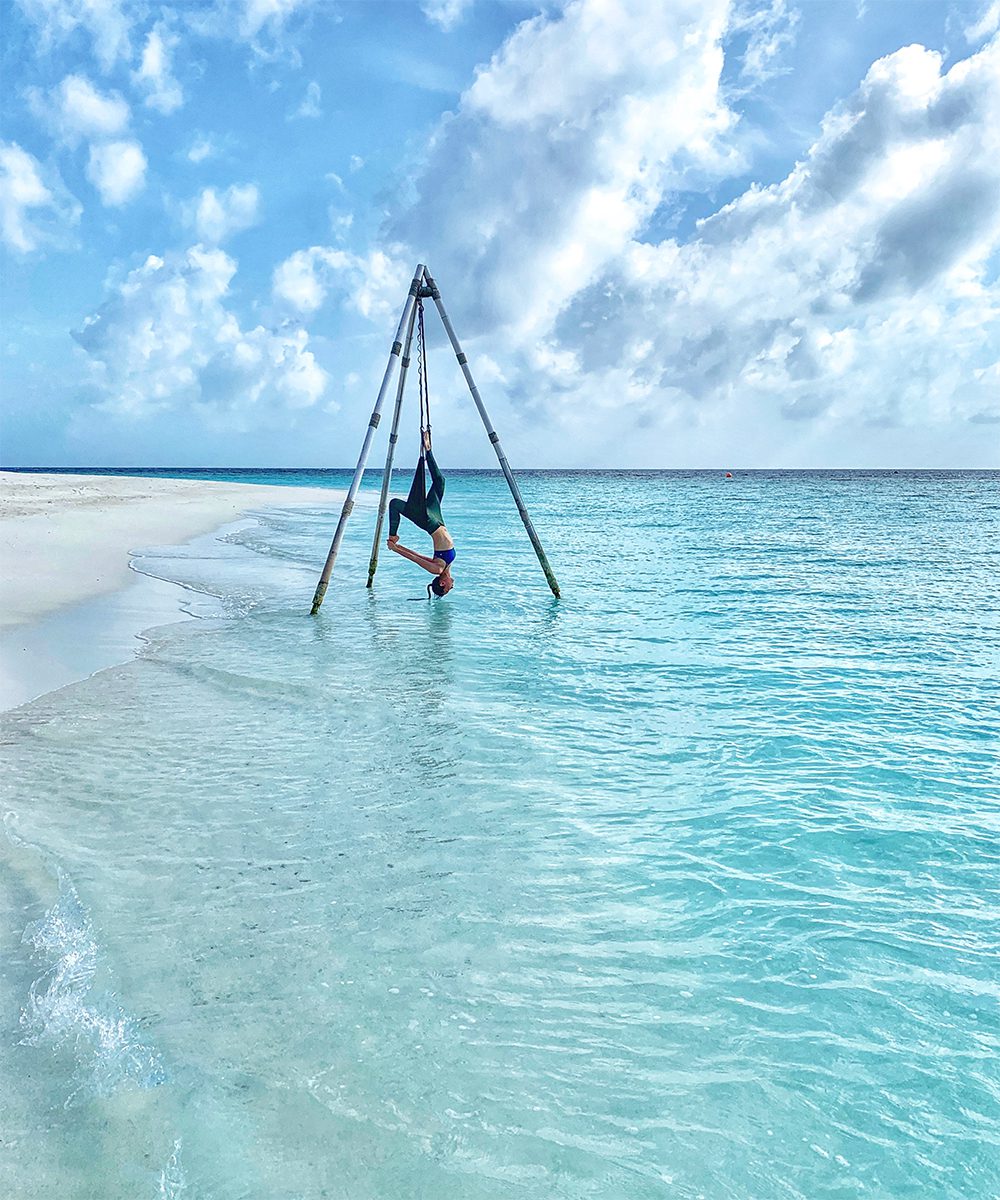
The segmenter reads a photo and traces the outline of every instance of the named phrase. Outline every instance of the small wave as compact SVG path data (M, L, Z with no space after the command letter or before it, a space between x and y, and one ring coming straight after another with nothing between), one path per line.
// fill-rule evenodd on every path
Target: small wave
M179 1200L186 1187L186 1178L181 1162L182 1139L175 1139L173 1150L160 1174L158 1196L162 1200Z
M58 898L44 917L28 926L21 939L47 964L30 988L28 1000L21 1014L22 1044L71 1049L79 1069L76 1084L66 1102L68 1106L80 1096L107 1096L127 1082L142 1088L156 1087L166 1080L160 1055L140 1038L136 1020L118 1005L113 994L95 995L94 983L99 967L99 950L89 917L72 883L60 870Z

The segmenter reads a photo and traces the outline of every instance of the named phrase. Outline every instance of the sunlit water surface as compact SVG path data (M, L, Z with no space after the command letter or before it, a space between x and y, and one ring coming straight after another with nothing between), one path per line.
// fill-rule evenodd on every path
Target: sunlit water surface
M643 474L527 475L523 488L565 591L552 601L500 478L453 475L444 508L459 547L454 593L427 604L420 571L392 555L365 591L372 498L356 513L321 617L305 615L336 512L291 507L139 561L141 569L220 598L201 621L156 630L139 658L7 715L3 724L6 836L0 836L0 1195L26 1199L353 1200L600 1198L988 1200L1000 1192L1000 805L998 801L998 478L996 474Z

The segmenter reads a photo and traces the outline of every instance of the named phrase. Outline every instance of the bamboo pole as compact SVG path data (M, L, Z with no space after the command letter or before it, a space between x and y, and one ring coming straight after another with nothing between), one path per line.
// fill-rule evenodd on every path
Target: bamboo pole
M410 361L411 347L418 306L414 305L411 311L403 353L384 470L375 531L368 571L367 587L371 589L378 564L381 536L388 500L395 448L397 440L404 390Z
M311 615L317 614L323 602L348 519L353 509L355 498L361 482L374 434L379 422L383 403L394 370L402 350L401 337L413 310L424 272L423 264L418 264L409 291L399 323L375 405L369 422L351 485L344 503L329 552L314 594L311 611Z
M427 291L434 301L475 403L494 449L518 511L552 593L556 598L560 598L560 589L539 538L529 516L517 483L501 445L499 436L492 424L470 370L467 358L462 349L442 302L439 289L425 267L424 276Z

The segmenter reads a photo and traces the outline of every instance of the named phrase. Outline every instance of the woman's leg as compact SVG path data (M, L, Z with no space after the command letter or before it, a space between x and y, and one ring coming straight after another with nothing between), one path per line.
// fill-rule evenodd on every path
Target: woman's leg
M401 517L404 513L406 504L402 499L395 498L390 501L388 506L389 518L389 536L397 536Z
M418 462L406 501L396 498L391 500L388 507L389 517L389 536L398 535L399 526L401 517L405 517L420 529L430 533L433 526L429 520L424 492L424 465L422 457Z
M441 510L441 502L445 488L445 479L437 465L432 453L427 450L426 457L432 481L424 499L424 510L431 527L435 528L445 523Z
M427 450L425 455L427 464L430 471L432 483L428 494L434 494L439 503L443 498L445 487L445 479L438 466L431 451Z
M406 501L402 513L419 528L426 530L428 525L426 502L424 493L425 479L424 461L422 455L417 464Z

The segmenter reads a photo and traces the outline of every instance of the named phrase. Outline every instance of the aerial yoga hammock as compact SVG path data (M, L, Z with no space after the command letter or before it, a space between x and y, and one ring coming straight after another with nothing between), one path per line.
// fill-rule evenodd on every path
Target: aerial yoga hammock
M444 523L440 505L445 489L445 480L432 453L423 320L423 307L421 303L418 308L418 367L421 414L421 437L420 454L406 501L397 498L390 501L388 547L436 577L428 586L428 599L432 592L438 596L445 596L455 584L450 569L456 555L453 541ZM431 536L434 553L432 557L422 555L402 545L398 536L400 521L403 516ZM425 491L425 463L431 474L431 486Z

